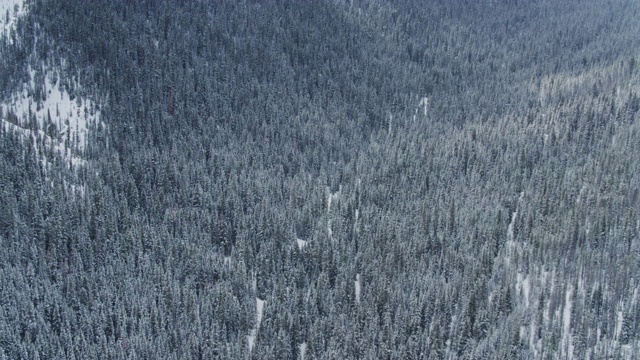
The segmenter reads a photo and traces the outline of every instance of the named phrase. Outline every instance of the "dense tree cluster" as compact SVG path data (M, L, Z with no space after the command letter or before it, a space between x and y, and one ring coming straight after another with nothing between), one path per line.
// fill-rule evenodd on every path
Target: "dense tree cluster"
M3 108L0 135L0 358L184 358L347 359L632 358L640 356L640 215L640 134L639 3L629 0L510 1L271 1L136 1L34 0L10 39L0 37L0 89L4 99L30 78L27 68L36 69L33 101L44 101L42 64L52 67L72 97L96 96L104 125L92 127L85 147L75 149L79 164L52 150L43 136L61 136L53 123L44 128Z

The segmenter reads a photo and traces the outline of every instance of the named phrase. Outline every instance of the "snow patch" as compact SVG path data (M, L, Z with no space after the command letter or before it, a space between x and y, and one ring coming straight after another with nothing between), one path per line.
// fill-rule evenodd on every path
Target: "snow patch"
M250 331L250 335L247 336L247 340L249 349L249 352L251 352L254 346L256 334L256 330L255 328Z
M256 299L256 307L257 311L256 318L257 322L257 326L258 328L260 324L262 319L263 314L263 310L265 301L261 299L257 298Z
M584 195L588 189L587 186L586 182L581 188L578 195L576 199L576 203L577 205L580 204L584 196Z
M418 105L423 107L424 116L426 117L428 113L429 98L427 97L423 97Z
M297 237L296 242L299 250L303 250L303 248L307 245L307 241L303 240Z
M51 149L60 156L68 163L75 167L82 165L86 165L86 160L74 155L70 148L66 148L65 144L59 142L47 135L44 131L40 130L36 131L22 127L7 121L5 116L1 122L5 131L14 133L21 136L26 139L32 139L32 146L36 151L34 152L38 161L42 164L43 169L46 175L48 168L52 165L39 150L38 143L41 140L44 144L45 148Z
M339 185L339 190L333 193L332 193L328 186L326 191L327 193L327 214L329 215L331 211L331 207L333 203L334 202L339 200L341 196L342 189L342 185ZM331 226L331 219L330 216L327 220L327 231L329 239L329 240L333 241L333 232Z
M342 189L342 185L339 185L339 187L338 191L332 193L327 186L327 194L328 192L327 199L327 212L331 212L331 206L333 201L338 201L340 198Z
M86 165L86 161L77 155L75 150L84 150L89 123L98 121L100 113L94 101L77 96L72 100L70 94L61 86L57 73L42 63L39 74L43 74L40 81L36 83L36 70L28 66L29 80L22 85L22 89L2 101L0 117L3 128L27 138L31 138L37 159L42 163L45 175L51 164L41 152L51 150L62 158L65 163L75 167ZM0 36L8 37L10 43L14 42L9 33L15 30L16 20L27 13L28 7L24 0L1 0L0 5ZM76 80L73 86L77 89L82 89ZM44 95L36 97L36 89ZM38 147L41 142L45 149Z
M100 113L99 108L93 100L82 96L76 96L68 91L70 85L78 94L82 94L82 87L76 76L69 79L72 84L62 84L59 71L41 61L34 69L30 64L27 69L29 77L16 92L1 99L1 110L2 126L26 137L31 136L41 143L34 143L35 153L52 150L73 167L87 163L76 154L85 148L89 124L95 124L105 127L104 123L99 122ZM17 20L27 14L30 2L23 0L0 0L0 37L5 37L12 45L16 34L10 35L15 31ZM38 154L39 159L45 165L49 165L42 154ZM62 68L66 68L66 59L60 59ZM39 148L40 144L44 145L45 149ZM30 56L37 57L34 51Z
M307 347L307 346L306 342L302 342L302 343L298 345L299 353L300 355L300 359L303 360L305 359L305 355Z
M508 265L510 262L512 254L516 245L514 239L514 228L515 224L518 214L518 209L516 206L516 210L512 214L511 220L509 224L507 229L507 233L506 252L505 261ZM522 202L524 196L524 192L521 192L519 197L518 204Z
M530 292L531 286L530 281L530 277L528 276L525 277L522 273L518 272L517 277L516 289L518 293L524 300L525 305L528 309L530 302Z
M254 271L252 278L252 289L254 293L257 293L257 275Z
M3 32L0 35L8 38L11 45L13 40L11 39L10 32L15 31L16 22L19 17L24 16L27 10L23 0L2 0L0 3L0 28Z
M100 112L96 103L90 99L77 96L72 100L70 94L61 83L57 73L41 63L39 72L29 66L28 71L30 75L29 81L24 83L21 90L4 99L1 105L0 121L4 128L22 136L26 141L30 138L37 158L42 165L45 177L51 165L51 159L44 154L53 153L60 157L64 164L73 168L87 165L87 161L81 157L84 150L90 125L105 127L104 123L99 121ZM81 91L82 88L76 79L74 88ZM40 90L43 95L37 95L36 89ZM40 81L36 80L37 76L41 76Z
M353 230L356 235L359 234L359 209L355 209L355 218L353 226Z
M615 329L615 338L616 340L620 338L622 328L623 320L624 322L623 313L621 310L618 310L617 313Z
M89 124L97 124L100 116L100 111L94 101L77 96L72 99L68 91L61 86L59 78L54 72L43 65L42 71L46 74L44 79L43 88L46 98L43 100L34 98L35 88L42 85L35 83L36 71L29 67L30 79L30 84L25 84L21 92L15 94L3 104L5 108L14 113L23 125L29 123L29 115L35 117L39 128L57 138L63 146L82 150L85 146ZM80 85L76 80L74 88L81 89ZM55 134L54 130L50 127L55 125ZM101 127L105 125L100 123Z
M356 279L354 283L355 289L355 293L356 303L358 303L360 302L361 292L361 285L360 276L359 272L356 276Z
M255 340L262 318L263 314L263 310L265 301L261 299L256 297L256 324L254 328L250 330L250 334L247 337L248 345L250 353L255 345Z
M563 352L566 351L566 356L571 357L573 353L573 347L571 333L571 318L572 302L573 286L569 285L566 292L565 297L565 303L563 311L562 321L563 335L562 333Z
M429 102L429 98L428 97L424 97L420 99L420 100L417 107L416 108L413 116L413 120L414 122L417 120L418 114L421 108L423 109L423 113L425 118L427 117L428 113Z
M538 352L539 349L536 345L536 325L538 326L542 326L542 324L537 324L533 321L531 321L529 325L529 346L533 353L533 358L537 358L539 357Z
M514 239L514 224L516 220L518 213L517 209L516 211L513 212L511 220L508 226L507 233L508 241L513 241Z
M542 286L550 289L549 292L549 297L553 296L555 289L554 282L555 284L555 268L553 272L542 270ZM545 326L549 324L551 320L551 302L546 300L545 309L543 315L543 323Z

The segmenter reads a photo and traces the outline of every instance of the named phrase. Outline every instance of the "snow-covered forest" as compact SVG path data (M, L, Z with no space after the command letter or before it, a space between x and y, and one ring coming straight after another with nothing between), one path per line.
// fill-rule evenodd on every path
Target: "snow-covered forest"
M0 0L0 359L637 359L640 353L640 2L633 0L462 0L176 1Z

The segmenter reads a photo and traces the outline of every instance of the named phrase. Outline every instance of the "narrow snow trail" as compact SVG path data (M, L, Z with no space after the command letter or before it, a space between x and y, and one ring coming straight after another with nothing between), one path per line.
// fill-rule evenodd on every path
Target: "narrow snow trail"
M525 192L521 192L516 207L515 211L511 215L511 220L507 227L507 231L506 252L505 261L506 265L510 265L513 252L519 250L516 248L515 235L514 229L518 216L518 212L519 204L523 201L524 193Z
M566 291L565 297L565 301L562 318L562 323L563 333L562 337L563 347L563 351L566 351L567 358L571 359L573 354L573 345L571 331L571 317L572 305L573 286L569 285Z
M250 333L247 337L248 344L250 353L255 345L255 339L257 335L263 315L263 312L265 301L261 299L256 297L256 324L254 328L250 330Z
M299 343L298 347L300 355L300 359L303 360L305 359L306 350L307 346L306 342L304 342L300 344Z

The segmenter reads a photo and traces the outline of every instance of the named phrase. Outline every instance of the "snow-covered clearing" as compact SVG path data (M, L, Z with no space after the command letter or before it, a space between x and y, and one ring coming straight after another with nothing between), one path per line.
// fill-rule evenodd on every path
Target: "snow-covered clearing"
M427 97L423 97L418 105L423 107L424 116L426 117L428 113L429 98Z
M427 117L428 113L429 102L429 98L428 97L425 97L421 98L415 110L413 117L413 122L417 122L416 121L418 117L418 114L421 108L423 109L423 113L425 118Z
M507 233L508 241L513 241L514 237L514 224L516 220L518 212L517 210L512 213L512 217L510 222L508 226Z
M354 283L355 289L355 293L356 303L358 303L360 302L361 290L361 285L360 276L359 272L356 276L355 285Z
M256 298L256 307L257 311L256 316L257 326L258 328L260 324L262 319L263 314L263 310L265 301L258 298Z
M300 359L303 360L305 359L305 355L307 346L306 342L304 342L300 344L299 343L298 347L300 355Z
M255 343L255 339L262 319L264 306L265 301L256 297L256 324L254 328L250 330L250 334L247 337L248 344L250 353L253 348Z
M37 150L39 139L42 139L46 148L51 149L58 154L70 164L75 167L82 165L86 165L86 160L83 159L73 154L71 148L66 147L64 143L56 141L50 137L42 130L35 131L21 127L5 120L6 116L0 116L2 119L2 125L5 131L14 133L22 136L26 139L32 139L32 146ZM37 151L35 153L37 158L41 163L46 174L47 169L51 164L48 160Z
M514 236L514 228L518 215L518 205L523 201L524 193L525 192L521 192L519 197L518 204L515 210L512 214L510 223L508 224L507 233L506 252L505 261L507 265L511 262L511 257L515 250L517 252Z
M327 213L329 216L331 212L331 208L332 204L340 199L342 190L342 185L340 185L338 191L332 193L328 187L327 188ZM331 220L330 215L327 221L327 231L329 240L333 241L333 233L331 225Z
M255 294L257 291L257 274L254 272L252 276L252 289Z
M623 316L623 311L619 310L616 313L617 317L616 315L615 335L615 339L619 339L621 334L624 317Z
M0 29L2 32L0 36L4 36L9 38L10 44L12 40L9 34L15 29L15 23L18 17L23 16L26 10L24 0L2 0L0 3Z
M303 240L297 237L296 242L299 250L302 251L305 246L307 245L307 241Z
M525 306L528 308L530 303L530 288L531 290L530 278L528 275L525 277L524 273L518 272L517 277L516 290L519 295L524 301Z
M31 80L23 85L23 89L3 101L0 112L1 123L4 129L20 135L27 141L31 142L38 159L41 163L46 174L51 165L50 159L43 154L50 151L60 157L65 163L75 168L86 165L87 161L81 156L85 146L90 124L105 127L104 123L99 122L100 111L92 100L76 97L72 100L68 92L60 84L60 80L56 79L52 70L42 69L46 75L44 81L44 90L47 97L43 100L36 100L34 95L36 86L34 78L36 74L35 70L29 69Z
M339 200L341 195L342 189L342 185L340 185L338 191L332 193L329 189L328 187L327 190L327 212L330 212L331 210L332 203Z
M51 151L73 167L87 164L81 156L86 144L88 131L91 125L105 127L105 123L99 122L100 112L96 102L87 97L71 95L66 86L62 84L58 70L46 65L43 60L36 68L28 67L29 78L19 90L3 99L0 105L0 117L3 129L23 136L24 140L31 139L36 155L43 166L45 174L51 164L41 152ZM24 16L29 9L23 0L1 0L0 5L0 36L9 36L15 27L16 21L20 16ZM82 93L82 85L74 78L72 84L77 93ZM65 67L65 62L62 58L61 65Z
M563 330L562 334L563 352L566 351L566 358L572 358L573 351L573 347L571 331L571 318L572 302L573 286L569 285L566 291L565 296L565 301L562 318Z
M100 120L100 111L97 103L88 97L72 95L68 87L73 86L76 94L83 94L83 89L77 78L72 79L70 84L65 84L60 77L60 70L47 65L43 60L34 68L28 66L29 79L22 84L20 89L0 100L0 122L3 129L19 135L27 142L31 142L38 160L42 164L45 175L51 166L51 157L44 154L55 154L71 167L77 167L88 163L81 157L88 138L88 131L91 126L107 127ZM10 45L12 40L11 32L15 29L17 19L28 11L28 7L24 0L1 0L0 5L0 37L9 35ZM62 68L67 64L61 59ZM77 187L74 183L68 185Z
M99 122L100 112L95 101L76 96L72 99L67 90L60 84L60 80L55 72L43 64L41 71L45 74L43 84L37 84L35 79L37 75L34 69L29 68L30 82L23 85L23 90L4 101L3 107L16 116L21 125L26 126L29 122L29 115L34 116L37 121L38 128L57 138L60 145L66 148L84 149L86 142L89 123L105 127L104 123ZM35 88L44 85L45 100L34 99ZM82 86L76 81L74 87L79 90ZM51 126L55 126L55 131Z

